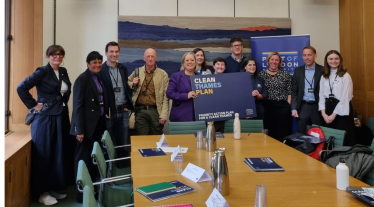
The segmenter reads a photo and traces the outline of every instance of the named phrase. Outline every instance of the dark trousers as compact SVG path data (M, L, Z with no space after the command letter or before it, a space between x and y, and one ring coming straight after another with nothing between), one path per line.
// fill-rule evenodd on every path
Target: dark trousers
M301 103L301 105L298 111L299 118L297 118L298 130L299 133L307 134L307 125L313 125L313 124L321 126L323 124L323 120L321 114L318 110L318 103L313 104Z
M113 141L115 146L125 145L130 144L129 129L129 112L124 110L117 110L116 113L112 113L112 115L110 119L106 119L106 127ZM130 156L131 147L122 147L117 149L116 154L117 158L125 157ZM130 159L126 160L118 161L116 163L118 167L122 168L131 166L130 161Z
M101 116L96 126L91 127L95 127L95 131L91 139L87 139L85 136L81 143L77 141L77 145L75 155L75 175L77 174L78 166L79 161L82 160L84 161L87 167L91 177L91 178L94 183L98 174L98 168L97 166L93 164L91 156L92 151L93 147L95 141L99 143L101 143L100 141L103 133L105 129L105 117Z
M291 134L291 114L290 105L287 101L283 100L284 101L267 100L264 105L265 109L264 120L264 128L269 130L268 131L269 136L274 138L282 142L284 137L285 137Z
M351 102L350 104L350 111L348 116L344 116L336 115L336 117L332 123L330 124L325 124L326 127L337 129L346 131L346 133L343 144L345 146L352 146L356 144L355 137L355 128L353 112L353 108Z
M156 108L150 108L148 109L136 109L135 112L135 127L138 135L162 135L163 133L163 129L164 125L160 124L159 121L159 115Z

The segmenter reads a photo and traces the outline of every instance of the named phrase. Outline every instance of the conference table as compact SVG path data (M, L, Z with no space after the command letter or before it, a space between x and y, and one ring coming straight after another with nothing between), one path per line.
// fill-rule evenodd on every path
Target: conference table
M336 189L336 173L334 169L276 140L261 133L242 134L240 140L235 140L232 134L224 134L225 138L217 138L217 147L226 147L226 157L229 170L230 192L225 198L231 207L240 206L253 206L255 201L255 191L257 183L266 185L268 206L284 206L291 207L310 206L343 207L366 206L366 204L347 192ZM182 203L190 203L195 207L206 206L205 202L212 192L212 181L200 182L196 183L179 174L175 173L174 165L171 161L171 153L166 153L166 156L142 157L138 149L155 148L156 142L160 140L161 135L153 135L149 136L131 136L132 149L131 158L134 189L139 187L156 183L177 180L195 189L195 192L160 201L154 202L137 192L134 193L134 202L137 207L149 206L168 205ZM183 153L183 170L189 162L204 169L211 175L210 162L214 152L209 152L204 149L196 149L196 138L192 133L183 135L164 135L170 147L188 147L187 153ZM270 157L286 170L282 172L255 172L243 162L245 157ZM368 185L350 176L350 186L366 186Z

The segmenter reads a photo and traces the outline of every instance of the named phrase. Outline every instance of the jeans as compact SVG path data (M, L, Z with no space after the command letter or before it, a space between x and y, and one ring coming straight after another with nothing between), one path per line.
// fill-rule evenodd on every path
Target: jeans
M129 129L129 112L124 110L120 110L112 114L110 119L106 119L106 127L113 141L115 147L116 146L125 145L130 144ZM117 151L117 158L125 157L129 156L130 152L130 147L126 147L122 148L118 148ZM117 166L120 167L125 167L127 166L129 161L127 160L122 160L124 161L119 161Z

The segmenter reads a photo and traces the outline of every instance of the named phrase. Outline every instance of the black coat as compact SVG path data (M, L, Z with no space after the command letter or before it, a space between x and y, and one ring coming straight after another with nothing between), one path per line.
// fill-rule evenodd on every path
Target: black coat
M305 84L305 65L302 66L295 69L292 81L292 87L291 106L291 110L295 109L299 110L300 107L303 100ZM323 66L319 65L320 64L315 63L314 84L314 92L315 100L318 104L319 100L319 95L320 81L322 74L323 70Z
M55 74L52 67L48 63L46 66L38 67L34 73L29 76L23 81L18 85L17 90L19 96L28 109L35 107L39 103L44 103L52 102L52 105L47 109L46 109L39 113L42 115L60 115L63 111L63 102L67 106L71 92L71 85L66 68L62 67L59 68L59 79L63 81L68 85L68 89L61 98L60 89L60 83ZM36 85L37 93L37 100L34 99L30 93L29 90L33 88Z
M72 121L70 130L70 134L75 135L84 134L84 139L91 139L95 130L97 124L101 115L101 109L99 99L99 95L98 90L96 84L93 79L89 69L88 69L80 75L76 80L74 84L73 91L73 108ZM107 94L104 86L102 82L98 76L98 79L103 89L104 105L104 116L108 111Z
M107 91L108 98L109 108L111 108L111 115L115 115L113 114L116 113L115 106L115 97L112 83L111 78L109 72L109 68L106 62L104 62L102 66L102 68L98 75L102 80ZM122 79L124 90L125 88L125 96L127 101L126 105L127 103L129 106L128 110L134 110L134 109L132 101L132 93L130 88L127 82L128 82L128 77L127 68L121 64L117 62L117 67L119 70Z

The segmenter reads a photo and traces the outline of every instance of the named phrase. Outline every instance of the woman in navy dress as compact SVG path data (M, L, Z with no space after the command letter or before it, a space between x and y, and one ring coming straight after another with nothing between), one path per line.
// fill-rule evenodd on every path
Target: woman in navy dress
M34 109L40 111L36 116L31 126L32 147L31 168L31 192L39 196L39 202L48 205L56 204L58 200L67 196L57 192L66 190L68 182L73 172L73 159L74 151L69 152L67 147L74 149L74 141L69 134L70 125L68 108L67 104L71 93L71 85L66 68L60 66L65 55L64 49L58 45L51 45L46 52L46 56L49 62L46 66L38 67L36 71L19 84L17 91L19 96L28 109ZM34 87L37 89L37 99L36 101L28 91Z
M264 119L264 111L263 102L267 99L267 95L263 78L259 77L258 75L259 73L257 69L257 64L254 58L247 58L243 60L243 63L241 67L241 72L248 72L251 74L252 88L253 89L252 93L251 93L255 100L256 110L257 114L257 118L255 119Z

